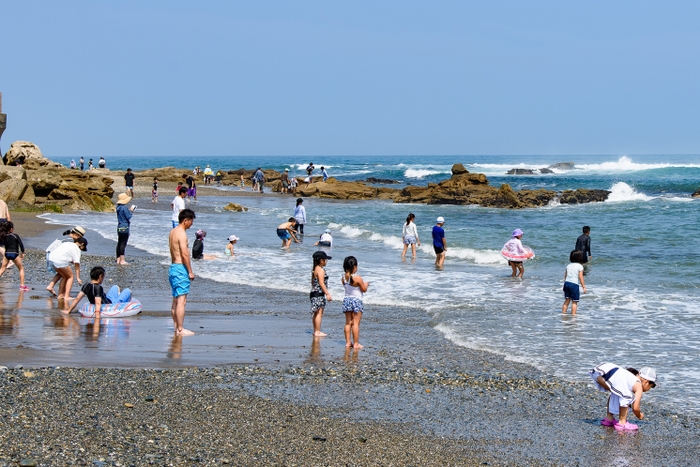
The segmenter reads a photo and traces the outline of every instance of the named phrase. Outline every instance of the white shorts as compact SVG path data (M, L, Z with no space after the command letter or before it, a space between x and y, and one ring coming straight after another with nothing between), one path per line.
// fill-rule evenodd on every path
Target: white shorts
M416 244L416 239L414 236L410 235L406 235L403 242L404 244L409 245Z

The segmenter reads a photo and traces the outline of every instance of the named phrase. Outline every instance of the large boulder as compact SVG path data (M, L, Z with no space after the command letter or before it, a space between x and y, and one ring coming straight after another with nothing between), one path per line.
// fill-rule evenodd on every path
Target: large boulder
M244 212L248 211L248 208L238 204L234 203L228 203L227 205L223 207L223 210L237 212Z
M16 166L10 166L0 165L0 182L11 179L27 179L26 172L24 168Z
M27 171L27 180L32 185L37 196L44 197L48 196L52 190L59 188L63 181L63 179L59 172L59 169L53 168L43 167L36 170L31 170Z
M8 179L0 183L0 198L7 202L14 201L21 201L28 204L33 205L36 199L32 186L25 179Z
M700 188L694 192L691 196L694 198L700 198Z
M54 162L43 156L38 146L33 143L24 141L17 141L12 143L9 149L3 158L4 165L13 166L21 166L26 169L37 169L43 167L62 167L62 165Z

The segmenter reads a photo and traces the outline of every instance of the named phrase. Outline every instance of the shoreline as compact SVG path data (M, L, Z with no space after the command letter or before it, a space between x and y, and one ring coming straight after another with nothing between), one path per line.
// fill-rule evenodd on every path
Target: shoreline
M30 366L40 356L48 356L36 370L15 369L0 373L3 394L28 394L13 399L17 416L52 418L69 425L81 419L85 426L101 426L115 433L135 432L130 426L152 425L174 410L185 410L187 422L166 421L168 432L155 430L161 440L175 436L194 443L204 464L219 465L225 459L237 465L264 465L273 462L321 465L340 463L406 465L477 465L487 462L492 465L609 465L610 456L637 464L694 465L692 438L700 432L698 419L664 411L650 403L643 403L648 419L640 423L640 432L625 436L597 425L604 406L604 396L583 385L556 379L526 364L508 361L500 355L456 346L432 327L429 316L408 309L374 306L363 320L364 351L345 353L340 313L327 312L323 328L334 333L321 341L312 339L305 294L226 284L199 278L194 283L185 323L204 325L199 337L180 338L182 349L172 349L172 326L168 310L170 300L163 257L134 255L132 267L118 269L108 257L85 254L84 271L96 263L105 263L108 279L133 288L136 298L143 298L148 311L134 320L121 342L118 327L102 326L96 337L90 319L83 323L73 315L66 321L43 294L43 252L28 254L28 283L36 287L16 306L18 292L1 287L4 315L1 361L21 353L26 358L12 363ZM112 458L117 462L146 452L159 462L186 462L190 452L169 444L147 442L145 431L111 457L93 433L78 425L57 436L54 424L29 424L36 435L13 446L3 441L0 446L16 462L20 452L36 451L46 465L62 465L49 456L59 452L88 462ZM88 455L60 448L49 454L41 439L61 438L64 445L81 429ZM207 436L241 440L223 451L200 438L188 439L202 425ZM247 432L262 433L271 423L289 443L250 438ZM48 394L73 394L79 386L84 402L58 397L63 409L36 388L53 388ZM32 338L22 330L33 325L37 334L46 336L45 346L32 349ZM35 230L43 235L60 229L38 220ZM5 418L6 433L22 433L22 425ZM247 403L267 413L263 420L246 410ZM220 425L200 419L201 410L213 415ZM144 284L143 277L161 276L163 280ZM124 386L135 390L109 398ZM16 283L16 275L9 274L2 282ZM144 399L152 396L159 401L157 407ZM181 400L192 400L192 407L182 407ZM86 367L81 369L47 368L57 366ZM115 243L100 239L111 250ZM74 343L62 350L61 341ZM328 440L314 442L313 435ZM105 394L103 385L114 391Z

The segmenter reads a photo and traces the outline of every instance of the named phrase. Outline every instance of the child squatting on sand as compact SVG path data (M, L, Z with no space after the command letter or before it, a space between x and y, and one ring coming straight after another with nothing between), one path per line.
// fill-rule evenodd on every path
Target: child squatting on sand
M345 258L343 264L344 274L342 278L342 283L345 290L345 296L343 302L342 309L346 319L344 328L344 332L346 343L346 347L352 347L355 349L360 349L364 347L359 343L359 328L363 312L363 295L367 290L369 286L369 282L364 282L362 278L356 274L358 269L358 264L357 260L353 255Z
M574 249L570 254L570 262L566 267L564 278L564 284L563 288L565 299L562 309L562 313L566 313L570 302L572 302L572 315L576 315L580 294L579 285L583 288L583 293L587 293L583 275L584 269L582 265L584 256L582 252Z
M627 417L630 405L636 417L641 421L645 416L640 410L640 404L643 393L656 386L657 373L653 368L643 367L637 375L634 369L625 369L611 363L603 363L590 370L589 374L600 391L610 392L608 400L606 417L601 421L601 425L609 427L613 426L618 431L638 431L638 425L627 422ZM615 420L614 415L619 415L619 421Z
M327 301L333 301L328 288L328 277L325 271L324 267L332 257L328 256L324 251L318 251L313 254L313 266L311 278L311 288L310 297L312 318L313 332L314 337L325 337L327 334L321 332L322 317Z

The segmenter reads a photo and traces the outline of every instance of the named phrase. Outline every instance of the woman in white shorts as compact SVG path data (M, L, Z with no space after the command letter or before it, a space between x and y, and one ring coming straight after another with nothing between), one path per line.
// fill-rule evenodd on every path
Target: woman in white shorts
M415 216L412 212L407 217L406 222L403 227L402 239L404 244L402 255L400 256L405 257L409 244L412 249L412 257L416 259L416 244L420 247L420 241L418 235L416 226L414 222Z

